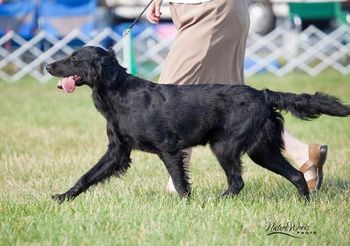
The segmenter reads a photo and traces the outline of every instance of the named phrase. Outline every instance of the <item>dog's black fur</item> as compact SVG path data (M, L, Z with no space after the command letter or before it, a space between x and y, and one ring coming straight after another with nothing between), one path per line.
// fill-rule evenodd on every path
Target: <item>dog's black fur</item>
M107 120L108 149L95 166L79 179L76 184L65 193L53 196L53 198L61 202L67 199L73 199L91 186L113 175L119 176L125 173L130 166L130 154L133 148L157 154L164 163L180 196L185 197L190 194L190 186L186 171L183 166L181 150L192 146L209 144L218 161L224 170L227 177L228 187L224 195L238 194L244 186L241 174L241 156L246 152L255 163L288 179L297 189L301 196L308 197L309 191L302 173L293 168L281 153L284 147L282 138L283 126L283 118L278 110L290 111L295 116L304 120L317 118L322 114L337 116L350 116L350 108L344 105L335 97L321 93L312 95L275 92L268 90L258 90L242 85L231 85L209 84L181 86L156 84L130 75L118 64L113 51L107 51L101 48L88 46L80 49L67 58L47 65L48 73L58 77L67 77L73 75L79 75L81 79L76 82L76 86L87 85L92 89L93 101L97 109Z

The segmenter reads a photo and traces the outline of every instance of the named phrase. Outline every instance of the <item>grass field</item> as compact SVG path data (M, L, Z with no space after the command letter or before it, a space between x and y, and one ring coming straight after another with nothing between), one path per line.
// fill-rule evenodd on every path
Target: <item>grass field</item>
M0 245L231 245L350 245L349 227L350 223L350 119L323 117L311 122L303 122L286 115L286 127L306 142L327 143L330 150L325 169L325 180L321 191L312 195L311 203L305 203L299 199L295 188L286 180L253 164L248 158L244 156L244 172L245 188L236 198L216 200L226 187L224 174L207 147L199 147L194 150L191 169L193 192L191 199L183 200L166 192L167 174L163 165L156 156L139 152L132 153L133 164L127 175L120 179L113 178L108 182L94 187L73 201L59 205L50 199L50 195L65 191L86 171L95 163L104 152L106 147L105 122L94 108L88 88L79 88L71 95L55 89L55 81L43 85L31 79L25 79L21 82L10 85L0 81ZM267 75L256 76L248 80L248 84L257 88L267 87L274 90L305 92L324 91L341 97L345 102L350 103L350 78L330 71L319 76L311 78L301 74L278 78ZM289 222L297 226L306 226L305 230L312 233L294 238L282 234L267 235L271 230L267 230L268 225L285 225Z

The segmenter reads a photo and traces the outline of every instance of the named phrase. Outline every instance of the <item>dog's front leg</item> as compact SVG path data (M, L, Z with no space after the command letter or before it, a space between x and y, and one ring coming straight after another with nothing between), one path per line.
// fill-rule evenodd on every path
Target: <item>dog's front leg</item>
M130 152L121 146L110 145L107 151L101 158L93 168L91 169L78 180L73 187L66 192L62 194L57 194L52 196L53 199L61 203L66 199L68 200L72 200L81 193L87 190L90 186L98 183L113 175L118 175L122 174L127 170L130 165Z
M189 179L185 170L181 152L178 152L174 154L167 153L163 153L159 156L163 161L173 181L176 190L181 198L188 197L190 194L191 190L189 182Z

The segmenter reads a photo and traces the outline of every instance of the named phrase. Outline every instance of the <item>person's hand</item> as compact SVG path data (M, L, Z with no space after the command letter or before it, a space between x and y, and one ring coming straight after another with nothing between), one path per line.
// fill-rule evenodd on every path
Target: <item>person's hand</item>
M147 19L153 24L158 24L160 22L160 18L161 14L160 9L162 4L162 0L153 0L152 5L151 3L150 8L147 15Z

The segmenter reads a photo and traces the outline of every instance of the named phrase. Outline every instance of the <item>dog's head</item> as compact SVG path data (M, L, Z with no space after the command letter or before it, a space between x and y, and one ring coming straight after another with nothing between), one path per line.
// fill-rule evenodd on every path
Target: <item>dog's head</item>
M58 83L58 87L67 91L72 92L76 86L87 85L92 88L97 87L109 87L116 83L117 83L118 76L125 74L125 69L119 65L113 50L106 50L100 47L86 46L74 52L68 58L62 59L47 65L46 68L49 73L54 76L64 78Z

